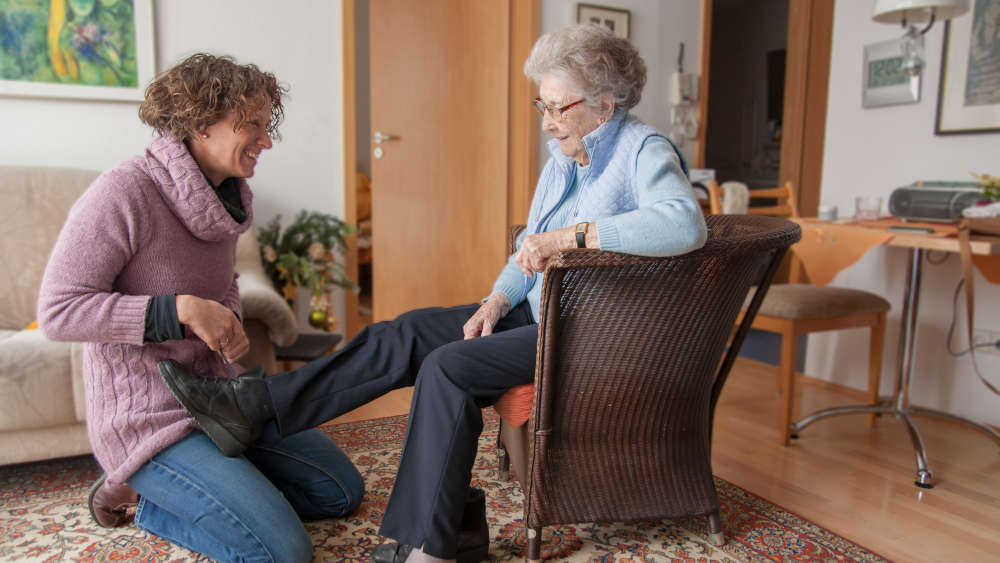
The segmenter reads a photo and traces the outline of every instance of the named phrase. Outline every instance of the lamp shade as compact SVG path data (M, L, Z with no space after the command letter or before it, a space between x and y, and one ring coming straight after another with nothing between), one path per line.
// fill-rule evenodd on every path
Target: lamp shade
M908 24L918 24L930 21L933 9L936 21L943 21L964 14L968 9L968 0L875 0L872 19L880 23L900 24L904 18Z

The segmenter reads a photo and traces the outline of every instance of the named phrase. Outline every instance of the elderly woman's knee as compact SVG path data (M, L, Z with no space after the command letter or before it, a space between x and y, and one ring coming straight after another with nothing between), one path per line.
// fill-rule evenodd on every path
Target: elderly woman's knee
M423 361L417 379L417 385L439 384L443 383L465 389L469 386L469 378L474 378L478 372L470 366L468 355L461 351L463 341L458 341L440 347L432 351Z

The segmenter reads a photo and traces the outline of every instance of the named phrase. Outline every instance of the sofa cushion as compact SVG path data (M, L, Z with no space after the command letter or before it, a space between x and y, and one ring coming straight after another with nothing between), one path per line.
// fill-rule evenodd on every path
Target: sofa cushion
M47 427L76 423L78 419L72 376L72 344L48 340L40 330L26 330L0 341L0 431Z
M35 319L37 298L41 279L48 258L72 204L98 175L97 171L44 167L20 167L0 166L0 233L0 254L4 259L0 274L0 328L22 329Z

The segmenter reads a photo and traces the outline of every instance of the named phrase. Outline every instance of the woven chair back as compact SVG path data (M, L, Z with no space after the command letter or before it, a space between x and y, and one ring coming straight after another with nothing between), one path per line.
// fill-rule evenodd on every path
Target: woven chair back
M766 290L782 253L801 236L798 225L782 219L742 215L708 216L709 239L702 249L677 257L646 258L592 250L572 250L552 258L545 274L541 299L535 403L530 426L526 515L529 526L598 521L631 521L710 513L719 509L710 464L711 429L715 404L749 324L731 341L732 328L751 286L758 284Z

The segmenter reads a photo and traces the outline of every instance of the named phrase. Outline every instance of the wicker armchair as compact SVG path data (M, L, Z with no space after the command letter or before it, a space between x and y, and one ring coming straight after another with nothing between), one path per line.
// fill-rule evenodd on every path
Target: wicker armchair
M562 252L548 263L542 287L534 400L529 421L517 428L501 421L500 473L513 463L524 492L529 562L540 559L542 526L586 522L638 521L708 514L711 543L724 543L710 459L713 410L731 367L775 271L787 248L801 237L799 226L781 218L743 216L708 216L709 238L703 249L681 256L662 258L643 257L586 249ZM752 301L745 319L730 341L733 325L753 284L763 288Z

